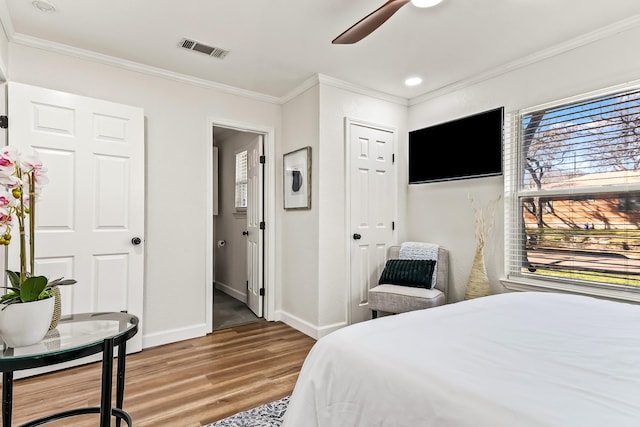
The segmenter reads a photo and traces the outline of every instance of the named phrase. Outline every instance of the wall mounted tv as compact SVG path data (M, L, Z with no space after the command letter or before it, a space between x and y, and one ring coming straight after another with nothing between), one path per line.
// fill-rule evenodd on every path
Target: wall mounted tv
M409 148L409 184L454 180L501 175L502 171L503 136L504 107L497 108L414 131L410 131L408 144Z

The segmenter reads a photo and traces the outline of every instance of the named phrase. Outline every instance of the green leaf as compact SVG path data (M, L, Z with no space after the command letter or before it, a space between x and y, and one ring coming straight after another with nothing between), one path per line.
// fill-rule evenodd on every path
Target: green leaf
M1 287L9 290L10 291L0 297L0 303L3 305L2 310L3 310L8 306L12 304L21 302L20 297L19 289L17 288L5 287Z
M34 277L31 277L25 280L20 286L20 295L22 302L29 302L38 300L41 294L47 286L48 281L45 276L38 276Z
M12 285L16 288L20 286L20 276L19 272L9 271L11 270L6 270L6 272L9 278Z
M77 283L77 281L73 279L68 279L62 280L64 279L60 278L52 281L50 281L48 286L52 288L53 287L61 285L71 285Z
M35 276L31 277L28 273L24 282L20 283L20 274L17 272L6 270L8 276L10 281L13 286L9 287L0 286L0 290L3 288L9 290L6 294L0 297L0 303L5 304L4 310L8 304L30 302L48 298L52 296L52 289L57 286L66 285L71 285L77 283L75 279L67 279L59 278L49 282L46 276Z
M1 288L9 289L10 291L0 297L0 302L4 302L12 299L19 298L19 289L15 288L3 287Z

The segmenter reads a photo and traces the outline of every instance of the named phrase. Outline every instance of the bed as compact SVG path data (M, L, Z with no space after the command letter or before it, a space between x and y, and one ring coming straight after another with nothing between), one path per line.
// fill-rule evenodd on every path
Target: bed
M318 340L306 358L294 389L282 427L371 427L375 426L476 427L640 427L640 306L576 295L536 292L515 292L501 294L362 322L336 331Z

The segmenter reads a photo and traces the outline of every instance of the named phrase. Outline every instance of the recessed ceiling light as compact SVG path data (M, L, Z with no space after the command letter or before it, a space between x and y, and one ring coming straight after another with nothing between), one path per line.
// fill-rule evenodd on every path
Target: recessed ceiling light
M418 85L422 83L422 78L418 77L410 77L405 80L405 85L410 86L414 86Z
M52 12L56 11L56 9L54 5L48 1L46 0L34 0L33 2L32 0L32 5L42 12Z
M434 6L442 2L442 0L411 0L411 2L414 6L422 8L425 8Z

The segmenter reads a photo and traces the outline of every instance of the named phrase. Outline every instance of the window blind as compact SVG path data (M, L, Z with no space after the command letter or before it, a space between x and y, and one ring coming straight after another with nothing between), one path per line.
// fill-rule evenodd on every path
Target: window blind
M507 272L508 277L524 277L589 286L621 288L640 291L640 88L629 87L620 90L589 95L507 114L505 118L505 224Z
M247 206L247 157L247 151L246 150L236 154L235 177L235 205L236 209L245 209Z

